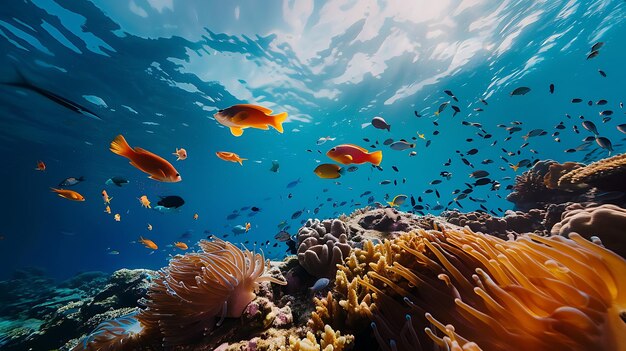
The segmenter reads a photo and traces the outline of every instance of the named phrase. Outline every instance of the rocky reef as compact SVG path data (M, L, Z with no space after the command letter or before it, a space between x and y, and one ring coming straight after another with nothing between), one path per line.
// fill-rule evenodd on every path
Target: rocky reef
M201 250L175 256L161 271L121 270L110 275L87 272L57 285L36 270L17 271L11 280L0 283L0 345L3 350L217 350L221 351L404 350L626 350L626 226L624 157L620 155L588 165L540 161L518 178L509 199L516 207L499 218L483 211L471 212L445 211L439 216L420 216L390 208L364 208L335 219L308 219L296 234L297 254L279 262L267 262L261 253L252 252L218 239L198 243Z

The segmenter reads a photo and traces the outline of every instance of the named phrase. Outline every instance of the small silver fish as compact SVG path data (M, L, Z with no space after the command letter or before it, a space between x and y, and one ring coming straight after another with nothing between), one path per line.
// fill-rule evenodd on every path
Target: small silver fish
M409 143L403 140L401 140L393 143L389 146L394 150L401 151L406 150L410 148L413 148L417 145Z

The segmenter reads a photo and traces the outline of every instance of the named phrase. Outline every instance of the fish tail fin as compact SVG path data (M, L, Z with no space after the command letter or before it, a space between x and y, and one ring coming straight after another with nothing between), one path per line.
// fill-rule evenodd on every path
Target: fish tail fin
M393 202L387 202L391 207L395 207L397 205Z
M347 172L346 171L345 167L340 167L338 171L339 174L343 175Z
M276 115L271 116L272 118L270 125L274 128L279 132L282 133L284 132L282 124L286 121L288 115L287 112L283 112Z
M521 137L524 139L522 140L527 141L529 137L525 135Z
M371 155L371 161L374 165L379 166L382 161L382 151L378 150L378 151L373 152L369 155Z
M121 156L128 158L135 152L133 150L122 135L118 135L111 143L110 146L110 150L114 153Z
M433 113L436 115L434 116L439 116L440 113L437 111Z
M389 133L390 131L391 125L387 125L387 129Z
M243 165L243 161L247 160L249 159L244 158L240 158L238 161L239 164L242 165Z
M52 192L58 193L61 191L59 189L53 188L52 187L50 188Z

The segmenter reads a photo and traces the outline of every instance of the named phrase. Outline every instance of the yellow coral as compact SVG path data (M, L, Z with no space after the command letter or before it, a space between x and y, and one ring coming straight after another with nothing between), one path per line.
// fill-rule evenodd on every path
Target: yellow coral
M339 331L335 332L329 325L325 325L323 332L321 333L319 342L313 333L309 331L305 339L300 339L294 336L289 336L289 345L285 351L347 351L352 349L354 341L354 337L350 335L341 336Z

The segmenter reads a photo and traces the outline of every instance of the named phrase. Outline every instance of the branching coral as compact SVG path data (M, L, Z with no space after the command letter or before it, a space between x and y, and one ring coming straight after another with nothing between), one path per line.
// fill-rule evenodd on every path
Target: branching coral
M626 262L617 255L574 234L568 239L561 237L546 238L534 235L522 236L515 241L505 241L492 236L468 231L428 231L420 230L374 246L375 255L356 249L346 261L345 266L338 274L354 270L353 277L372 294L371 313L372 331L384 350L423 350L440 349L489 350L509 350L513 347L520 350L626 350L626 322L623 318L626 307ZM338 301L348 301L346 296L336 292ZM371 258L377 256L378 262L372 262ZM355 312L344 310L348 315Z
M579 234L588 239L597 236L605 247L615 252L622 257L626 257L626 209L614 205L606 204L599 206L593 206L585 208L571 208L567 211L563 213L561 222L554 225L551 231L552 235L557 235L566 236L570 233L574 232Z
M151 330L157 330L162 334L165 345L175 345L191 342L201 338L225 317L240 317L245 307L256 297L255 292L260 282L267 281L284 285L285 282L265 274L266 264L263 255L240 249L228 242L220 240L213 241L201 241L199 245L203 252L175 256L170 262L169 267L161 270L150 289L145 303L146 307L138 316L142 325Z
M350 335L344 335L343 337L339 331L335 332L329 325L325 325L323 330L320 336L319 341L311 331L307 332L306 338L300 339L294 336L289 336L289 346L281 348L281 351L346 351L352 349L354 342L354 336Z

